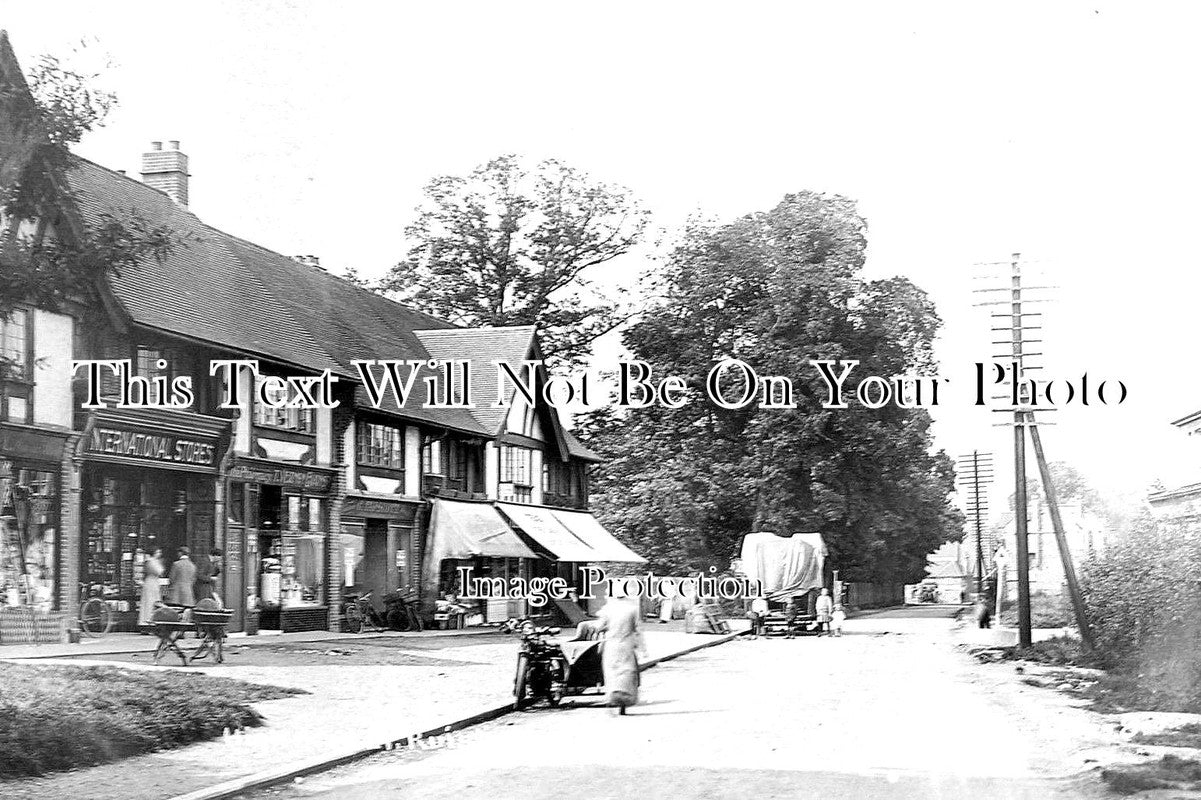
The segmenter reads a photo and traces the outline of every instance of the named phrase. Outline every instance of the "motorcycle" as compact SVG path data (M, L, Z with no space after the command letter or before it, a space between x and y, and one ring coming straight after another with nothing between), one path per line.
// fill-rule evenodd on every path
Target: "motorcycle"
M514 707L517 711L532 704L538 699L544 699L552 706L558 706L566 695L586 694L591 691L603 692L603 673L601 657L603 640L557 642L552 638L560 632L560 628L538 627L527 621L520 626L521 641L518 655L514 687Z

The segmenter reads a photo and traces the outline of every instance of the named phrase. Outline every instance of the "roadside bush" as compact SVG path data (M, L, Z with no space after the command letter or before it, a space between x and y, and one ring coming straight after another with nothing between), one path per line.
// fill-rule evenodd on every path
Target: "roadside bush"
M110 667L83 667L0 664L0 779L38 775L52 771L99 764L150 751L176 747L221 735L225 728L257 727L263 723L262 716L247 704L299 693L290 689L253 685L198 673L133 671Z
M1148 515L1137 521L1128 535L1111 546L1103 555L1087 561L1081 573L1087 613L1100 656L1106 667L1123 672L1135 680L1149 703L1161 710L1201 711L1201 581L1201 530L1179 525L1159 524Z
M1069 597L1064 595L1033 594L1031 598L1031 620L1033 628L1054 628L1075 627L1075 620ZM1008 627L1016 627L1018 623L1018 610L1016 600L1004 606L1001 616L1001 623Z

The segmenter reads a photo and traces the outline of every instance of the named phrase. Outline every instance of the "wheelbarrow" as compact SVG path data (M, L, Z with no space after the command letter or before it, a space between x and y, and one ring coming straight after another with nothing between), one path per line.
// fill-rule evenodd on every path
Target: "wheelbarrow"
M171 651L177 655L184 666L191 665L195 660L205 658L211 655L216 663L223 663L223 642L226 636L226 628L233 614L232 610L200 610L192 609L190 613L191 619L186 619L186 611L183 617L157 613L151 624L159 641L153 656L153 664L158 665L162 657ZM179 642L187 632L195 630L198 635L198 643L195 649L189 653L180 647Z

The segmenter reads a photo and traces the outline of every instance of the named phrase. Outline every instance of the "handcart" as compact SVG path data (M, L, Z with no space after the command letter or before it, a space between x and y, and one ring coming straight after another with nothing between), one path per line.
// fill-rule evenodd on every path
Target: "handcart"
M211 654L216 663L223 663L223 642L226 636L226 629L233 614L232 610L201 610L193 609L180 615L161 614L157 612L151 624L159 641L153 656L153 664L158 665L162 657L169 652L175 653L185 667L198 659L206 658ZM188 631L196 631L199 644L190 654L180 647L180 641Z

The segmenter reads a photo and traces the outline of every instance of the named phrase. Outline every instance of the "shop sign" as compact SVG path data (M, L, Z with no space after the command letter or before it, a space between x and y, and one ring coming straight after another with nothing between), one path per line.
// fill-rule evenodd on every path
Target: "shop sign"
M402 549L398 549L396 552L396 567L399 569L404 569L407 564L407 560L406 551Z
M215 463L215 444L168 435L144 433L132 430L97 427L92 430L87 449L90 453L110 455L161 463L212 467Z
M273 467L242 464L237 464L230 469L229 478L236 481L253 482L297 488L310 492L328 493L332 482L332 474L285 467Z
M415 515L412 503L394 502L382 499L364 498L350 496L345 499L342 512L343 517L362 517L385 518L411 522Z

